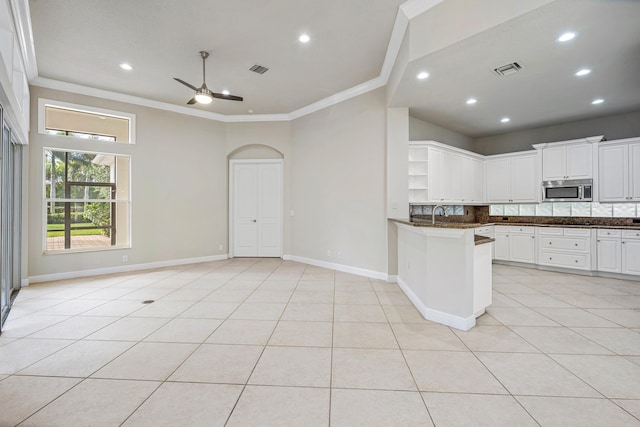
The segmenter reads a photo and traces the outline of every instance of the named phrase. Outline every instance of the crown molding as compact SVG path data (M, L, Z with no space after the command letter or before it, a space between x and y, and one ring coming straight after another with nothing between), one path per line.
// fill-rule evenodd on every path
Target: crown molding
M37 77L31 84L35 86L74 93L82 95L91 96L116 101L147 107L189 115L219 121L224 121L225 116L215 113L192 109L185 107L163 102L101 89L41 77Z
M360 95L383 86L387 83L381 76L375 78L363 83L313 103L289 113L290 121L334 105L349 99Z
M397 57L410 20L445 0L409 0L399 7L394 25L381 70L378 76L370 80L315 102L286 114L223 115L145 98L70 83L37 76L37 68L35 68L35 76L29 79L32 85L133 104L198 117L224 122L249 122L290 121L323 109L384 86L387 84ZM36 67L28 5L27 0L10 0L12 4L24 5L17 8L22 11L26 9L26 18L22 19L24 25L20 27L21 41L23 32L27 30L28 36L24 37L25 48L27 53L33 56L32 66Z
M9 4L12 12L14 24L17 36L28 81L33 81L38 75L37 65L31 20L28 0L9 0Z
M410 20L443 2L445 0L409 0L400 6L400 9L409 20Z

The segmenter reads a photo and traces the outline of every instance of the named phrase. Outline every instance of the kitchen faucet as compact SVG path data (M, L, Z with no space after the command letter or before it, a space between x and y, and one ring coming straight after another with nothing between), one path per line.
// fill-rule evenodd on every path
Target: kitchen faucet
M443 205L437 205L433 207L432 212L432 224L435 224L435 219L436 211L439 207L446 218L448 215Z

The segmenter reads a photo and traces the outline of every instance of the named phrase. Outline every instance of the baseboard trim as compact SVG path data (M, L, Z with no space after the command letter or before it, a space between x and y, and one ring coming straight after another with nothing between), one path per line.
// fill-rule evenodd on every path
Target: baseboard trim
M27 283L35 283L78 278L133 271L167 267L182 265L224 260L228 259L228 254L219 255L163 261L139 264L125 265L121 266L68 272L48 274L35 276L31 276L27 279Z
M371 278L387 281L389 276L385 273L372 270L335 263L319 260L306 258L293 255L283 255L283 260L287 260L299 262L311 265L334 270Z
M386 281L389 283L397 283L398 279L398 276L396 275L387 275L387 277Z
M397 283L425 319L461 330L466 331L474 327L476 323L476 319L475 316L464 318L428 308L422 302L406 283L403 281L401 277L397 277Z
M30 282L29 278L25 278L27 279L22 279L21 282L21 287L25 287L29 286Z

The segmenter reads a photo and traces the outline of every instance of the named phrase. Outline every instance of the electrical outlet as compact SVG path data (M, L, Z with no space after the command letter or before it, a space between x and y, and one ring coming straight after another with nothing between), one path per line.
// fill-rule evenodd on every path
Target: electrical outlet
M123 256L122 258L123 262L128 262L128 255L123 255Z
M330 257L331 255L331 250L328 249L327 252L327 256Z
M289 214L291 218L292 217L295 215L295 211L294 210L290 210Z
M222 251L224 249L224 245L223 244L219 244L218 249L220 251Z

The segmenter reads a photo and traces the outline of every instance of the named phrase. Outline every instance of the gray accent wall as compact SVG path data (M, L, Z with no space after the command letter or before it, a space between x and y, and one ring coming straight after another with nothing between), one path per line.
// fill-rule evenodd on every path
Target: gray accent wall
M409 141L418 141L433 140L445 144L471 151L474 151L473 139L467 136L422 120L409 116Z
M489 155L532 150L532 144L569 140L598 135L604 135L607 140L613 140L640 136L640 111L622 114L576 121L555 125L507 133L474 139L472 151L485 155Z

